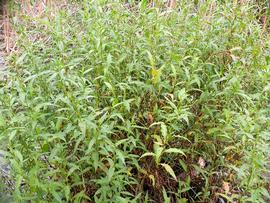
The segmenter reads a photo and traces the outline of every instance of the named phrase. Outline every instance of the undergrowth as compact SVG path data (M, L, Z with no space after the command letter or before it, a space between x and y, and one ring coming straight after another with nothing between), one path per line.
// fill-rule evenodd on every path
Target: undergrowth
M11 166L11 178L14 182L14 189L11 193L15 202L180 202L264 202L270 199L268 192L269 185L265 177L267 161L269 161L270 107L270 79L269 34L254 12L257 8L251 3L239 6L227 1L211 1L196 4L189 1L182 1L173 9L167 9L161 5L150 7L143 1L139 3L128 2L100 1L83 1L58 12L55 16L14 19L14 24L18 37L17 45L18 51L9 57L9 68L5 81L0 81L0 139Z

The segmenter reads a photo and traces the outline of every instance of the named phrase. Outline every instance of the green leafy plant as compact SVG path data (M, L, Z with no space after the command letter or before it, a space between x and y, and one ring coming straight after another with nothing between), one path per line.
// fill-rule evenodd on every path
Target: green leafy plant
M256 11L258 5L251 1L245 4L237 5L232 1L207 1L203 2L179 1L175 9L168 9L161 1L154 5L148 5L147 1L115 1L105 0L71 2L52 17L48 9L47 17L33 18L26 16L19 20L15 18L13 23L17 33L17 51L10 55L7 62L9 67L5 80L0 80L0 137L2 149L6 152L11 168L11 178L15 187L10 192L15 202L208 202L212 201L267 202L269 181L265 177L269 160L270 108L270 85L269 34L267 29L260 24Z

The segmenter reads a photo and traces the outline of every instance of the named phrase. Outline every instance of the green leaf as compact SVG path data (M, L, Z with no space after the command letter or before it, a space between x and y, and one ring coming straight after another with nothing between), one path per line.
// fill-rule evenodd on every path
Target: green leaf
M92 154L93 166L95 170L96 172L97 170L97 169L99 166L99 153L97 152L93 152Z
M166 153L176 153L181 154L185 156L186 156L184 152L182 150L175 148L170 148L168 149L167 149L163 152Z
M141 0L139 6L140 4L140 8L144 10L145 9L147 8L148 0Z
M125 158L123 154L120 150L117 150L116 153L118 158L122 163L123 164L125 165Z
M22 152L17 151L19 150L14 150L14 154L19 160L22 165L23 161L23 157L21 153Z
M140 159L147 156L155 156L155 154L151 152L147 152L143 154L140 158Z
M81 131L84 137L86 134L86 128L87 130L86 123L84 122L80 122L79 125Z
M127 111L130 112L130 105L128 100L125 100L123 103Z
M150 175L148 176L152 183L152 186L155 187L156 181L155 182L155 177L152 175Z
M74 164L72 164L72 166L69 170L67 174L67 177L71 175L72 175L73 172L77 170L79 170L80 167Z
M52 190L52 194L55 199L56 199L58 203L61 203L62 201L62 199L59 193L54 190Z
M115 167L113 166L111 166L108 171L107 173L108 181L110 182L113 176L115 171Z
M94 144L96 143L96 139L95 138L91 139L91 140L88 145L87 152L86 150L86 155L90 154L90 153L93 149Z
M163 150L164 150L164 147L161 147L158 143L154 143L154 147L155 159L156 163L159 164Z
M187 172L187 166L184 161L180 159L179 162L179 163L185 172Z
M9 136L9 141L12 141L15 136L16 136L17 132L17 130L13 130L13 132L12 130Z
M5 122L4 116L3 118L0 114L0 127L2 127L6 125L6 120Z
M176 175L175 174L173 170L170 165L162 163L163 164L159 164L164 167L167 172L177 181Z
M27 52L23 53L16 61L16 65L21 65L22 64L24 60L27 55Z
M70 187L69 186L65 186L64 188L65 198L66 196L66 201L69 201L70 197Z
M146 52L148 56L148 58L150 62L151 67L154 68L155 66L155 61L152 54L150 54L152 53L147 50Z
M162 191L163 195L163 202L166 203L171 203L170 197L168 197L167 193L165 188L163 187Z
M167 126L163 123L161 123L161 132L164 139L165 143L167 142Z

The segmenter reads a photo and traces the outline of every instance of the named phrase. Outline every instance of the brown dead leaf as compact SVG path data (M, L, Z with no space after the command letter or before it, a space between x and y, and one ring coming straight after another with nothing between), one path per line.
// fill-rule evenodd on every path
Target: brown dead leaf
M176 6L176 0L168 0L167 3L167 7L170 8L175 8Z
M260 16L259 18L259 22L261 25L264 31L266 29L268 20L267 17L268 16Z
M152 114L150 113L148 113L147 120L148 124L150 125L154 122L154 118Z

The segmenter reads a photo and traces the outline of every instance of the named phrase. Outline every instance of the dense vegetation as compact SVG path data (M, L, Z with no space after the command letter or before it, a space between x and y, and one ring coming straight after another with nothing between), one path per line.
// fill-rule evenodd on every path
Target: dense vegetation
M149 7L145 2L124 4L113 1L84 1L59 11L57 15L44 18L34 18L14 19L17 34L19 38L17 42L18 51L11 55L9 61L10 68L5 80L0 81L0 139L4 150L11 165L11 177L14 181L14 188L11 192L15 202L196 202L250 202L264 202L270 199L268 192L269 185L265 176L266 164L269 160L270 110L270 60L269 53L270 39L267 26L259 21L257 5L251 3L237 5L228 1L211 1L196 4L189 1L181 1L174 10L159 6Z

